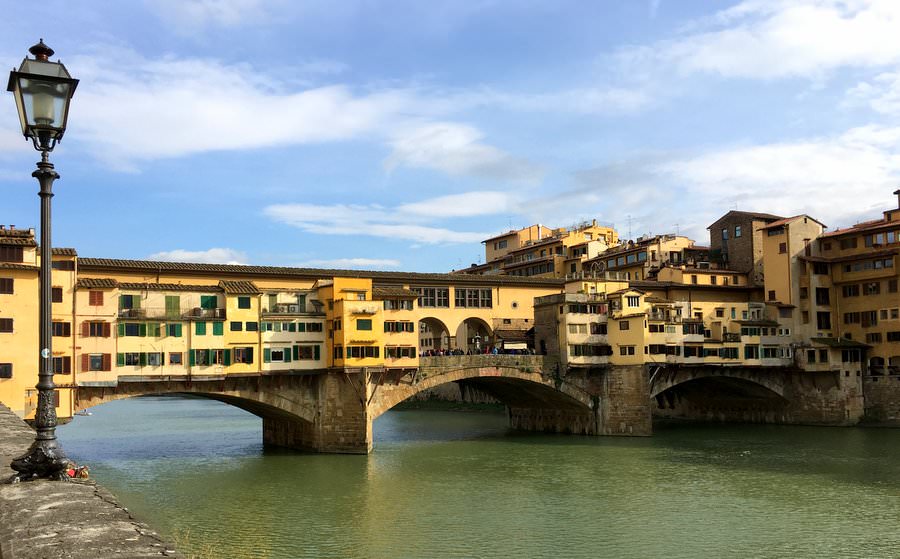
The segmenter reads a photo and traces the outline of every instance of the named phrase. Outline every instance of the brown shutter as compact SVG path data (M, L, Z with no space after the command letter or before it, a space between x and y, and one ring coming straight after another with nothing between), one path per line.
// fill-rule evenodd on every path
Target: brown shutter
M90 324L87 320L82 323L82 331L81 333L82 337L89 337L90 333Z
M110 371L111 369L111 354L102 354L102 370L105 371Z
M86 372L90 370L90 358L89 354L82 354L82 372Z
M104 323L103 326L103 337L110 337L111 333L111 324L109 323Z

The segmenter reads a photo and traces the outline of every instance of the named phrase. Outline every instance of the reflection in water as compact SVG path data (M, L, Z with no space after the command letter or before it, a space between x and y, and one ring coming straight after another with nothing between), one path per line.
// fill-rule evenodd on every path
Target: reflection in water
M58 430L68 455L91 466L92 475L118 495L124 503L164 532L184 535L191 550L215 549L211 556L269 558L332 557L894 557L900 546L900 431L802 427L661 425L653 438L598 438L508 433L504 413L391 411L375 422L375 451L371 456L320 455L262 450L260 420L219 402L183 398L142 398L105 404Z

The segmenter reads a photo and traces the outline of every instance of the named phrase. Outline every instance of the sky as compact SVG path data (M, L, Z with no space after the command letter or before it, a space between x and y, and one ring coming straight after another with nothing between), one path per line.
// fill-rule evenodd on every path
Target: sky
M80 82L71 105L67 134L50 157L61 176L53 188L53 245L75 247L80 256L353 269L442 272L484 262L484 238L535 223L563 228L591 218L617 229L623 238L676 232L708 245L707 226L731 209L791 216L805 212L834 229L877 217L897 204L892 192L900 186L900 3L896 0L593 1L539 0L145 0L45 0L37 11L33 3L1 0L0 57L12 70L41 37ZM21 134L11 93L0 102L0 223L38 228L37 183L30 175L39 156Z

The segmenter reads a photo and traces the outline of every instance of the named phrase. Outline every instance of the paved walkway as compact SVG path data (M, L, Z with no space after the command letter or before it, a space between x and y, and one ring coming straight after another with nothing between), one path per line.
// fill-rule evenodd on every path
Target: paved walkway
M80 559L181 557L156 532L134 518L129 511L117 503L115 496L91 481L68 482L35 481L10 485L0 484L0 559ZM26 424L7 408L0 403L0 482L5 481L14 473L8 466L12 459L24 453L33 441L34 433Z

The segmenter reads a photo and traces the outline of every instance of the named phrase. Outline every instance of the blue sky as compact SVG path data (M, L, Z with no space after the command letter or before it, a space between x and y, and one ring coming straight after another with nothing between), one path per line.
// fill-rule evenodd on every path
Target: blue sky
M51 157L62 177L54 188L54 245L76 247L82 256L415 271L447 271L483 261L482 238L537 222L558 228L590 218L617 228L623 237L679 231L706 245L706 226L730 209L812 215L834 229L877 216L897 201L891 193L900 185L900 3L895 0L597 1L386 1L193 0L44 2L38 11L29 3L4 0L0 32L0 57L12 69L41 36L80 81L65 138ZM20 135L11 94L0 105L0 224L38 225L37 183L30 176L37 154Z

